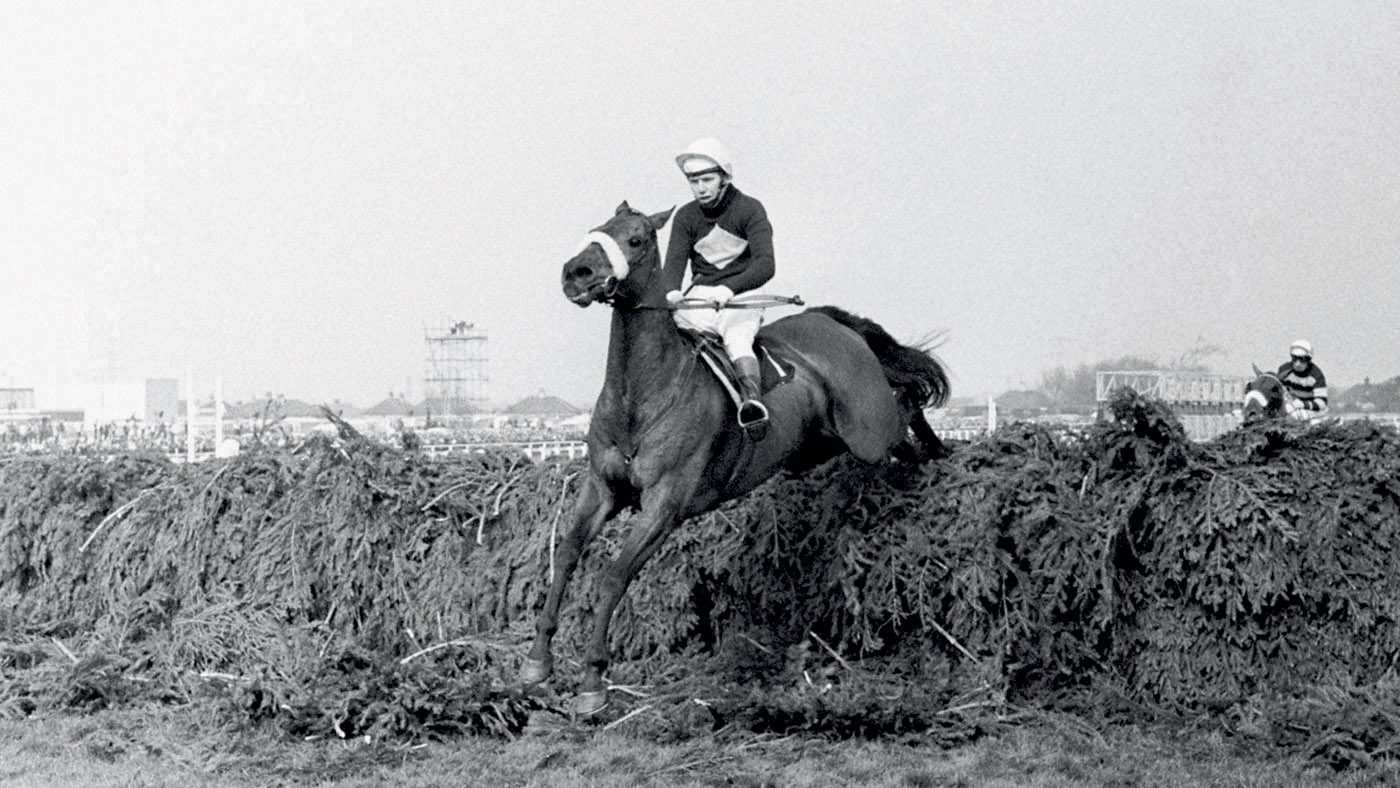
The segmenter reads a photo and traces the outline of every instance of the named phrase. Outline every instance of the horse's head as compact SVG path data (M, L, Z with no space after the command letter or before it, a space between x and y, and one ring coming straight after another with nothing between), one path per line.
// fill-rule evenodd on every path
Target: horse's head
M578 253L564 264L561 280L564 293L572 302L585 307L596 301L621 305L636 305L658 279L661 262L656 232L668 219L670 211L649 216L633 209L624 201L608 221L586 235Z
M1246 424L1261 419L1277 418L1284 415L1286 393L1282 382L1275 373L1260 370L1257 366L1252 366L1256 378L1246 385L1242 411L1243 420Z

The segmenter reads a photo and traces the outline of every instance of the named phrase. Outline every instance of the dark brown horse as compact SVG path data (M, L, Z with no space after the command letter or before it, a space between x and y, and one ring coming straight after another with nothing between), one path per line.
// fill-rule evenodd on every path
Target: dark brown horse
M1257 366L1252 366L1256 378L1246 385L1242 408L1242 421L1247 424L1261 420L1281 418L1287 415L1286 406L1290 396L1278 375L1272 372L1260 370Z
M600 711L608 702L603 675L609 663L608 630L613 612L637 572L682 521L750 491L781 469L806 470L845 451L868 463L885 463L893 454L917 458L942 455L942 446L922 415L923 407L942 404L950 394L946 373L923 348L903 346L876 324L832 307L815 308L777 320L761 329L760 339L782 346L796 369L791 380L764 395L771 414L768 434L761 442L750 441L739 428L726 390L697 359L691 344L676 328L661 283L657 232L667 215L646 216L623 203L612 218L586 237L583 249L562 267L564 295L581 307L599 301L614 307L605 382L594 409L588 436L589 469L569 527L555 554L556 573L538 618L535 642L520 671L523 684L543 683L553 671L551 645L565 588L585 546L610 518L629 506L640 510L602 582L575 708L584 714Z
M1256 365L1252 365L1256 378L1247 384L1241 410L1243 424L1249 424L1265 420L1286 419L1315 424L1326 416L1326 411L1309 409L1283 382L1282 374L1259 369Z

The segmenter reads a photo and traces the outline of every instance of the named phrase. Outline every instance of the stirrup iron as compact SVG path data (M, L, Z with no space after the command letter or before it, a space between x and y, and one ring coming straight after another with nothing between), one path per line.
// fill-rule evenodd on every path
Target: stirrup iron
M766 437L769 425L769 414L767 408L759 399L746 399L740 404L737 414L737 421L739 425L750 439L756 442Z

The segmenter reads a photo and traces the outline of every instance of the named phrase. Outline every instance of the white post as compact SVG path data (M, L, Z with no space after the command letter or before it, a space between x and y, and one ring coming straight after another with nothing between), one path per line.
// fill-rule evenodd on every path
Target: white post
M187 426L186 449L186 455L187 463L193 463L195 455L195 439L194 432L196 403L195 399L193 377L193 363L188 361L186 375Z
M215 427L214 444L216 453L222 450L223 438L223 429L224 407L222 388L222 377L216 377L215 382L215 413L214 411Z
M988 434L995 432L997 425L997 406L994 398L988 397L987 422L987 428Z

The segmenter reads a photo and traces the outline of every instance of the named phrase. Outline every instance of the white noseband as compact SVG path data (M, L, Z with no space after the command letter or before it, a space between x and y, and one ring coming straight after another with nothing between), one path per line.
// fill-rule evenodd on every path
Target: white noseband
M614 276L619 280L625 279L631 270L626 257L617 241L607 233L600 231L592 231L585 236L576 254L581 253L591 245L595 243L599 245L605 254L613 270Z

